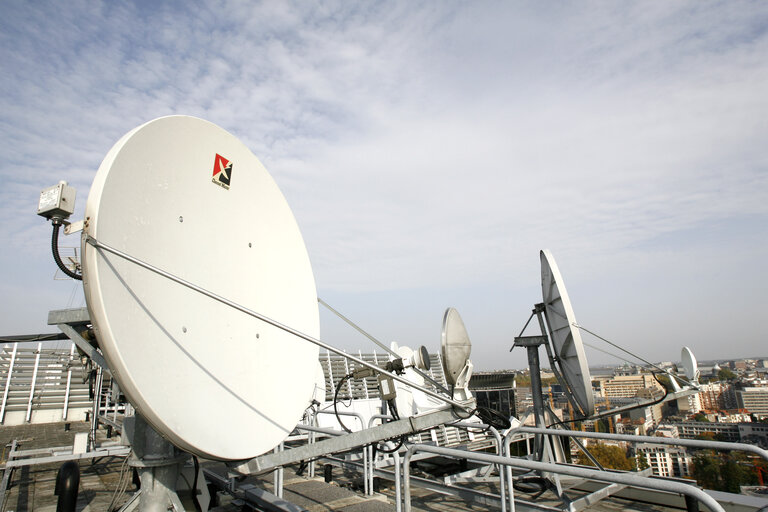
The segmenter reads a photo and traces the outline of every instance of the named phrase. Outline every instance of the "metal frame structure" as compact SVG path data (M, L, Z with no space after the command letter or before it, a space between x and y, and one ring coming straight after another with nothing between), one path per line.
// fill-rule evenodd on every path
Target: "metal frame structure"
M411 512L410 471L410 460L416 452L425 452L449 457L464 458L475 461L501 465L539 472L554 473L610 483L647 489L682 494L695 499L702 503L712 512L725 512L723 508L716 500L700 489L691 485L678 482L652 479L645 477L569 466L553 463L538 462L520 458L514 458L425 445L416 445L408 448L402 462L402 476L404 485L403 498L403 511ZM515 512L514 503L514 487L509 485L507 498L510 504L510 512Z
M0 404L0 423L7 425L36 422L65 421L70 420L73 410L84 416L91 403L87 393L87 385L72 379L73 368L80 363L75 360L74 346L50 348L37 344L32 347L26 347L16 342L4 347L0 353L0 373L4 387Z

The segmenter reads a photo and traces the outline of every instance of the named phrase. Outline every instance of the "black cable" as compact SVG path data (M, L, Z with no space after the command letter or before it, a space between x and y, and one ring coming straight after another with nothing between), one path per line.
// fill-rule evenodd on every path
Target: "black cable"
M59 230L61 225L60 221L53 220L53 229L51 242L51 246L54 259L57 265L62 272L69 277L76 280L82 280L82 275L72 271L63 263L59 254L58 245Z
M664 389L665 393L661 398L649 404L645 405L646 407L648 406L655 405L662 402L666 399L669 394L669 391L665 385L658 379L657 373L663 373L667 376L667 373L663 371L659 372L651 372L658 384ZM672 377L668 377L671 379Z
M400 418L396 403L394 399L391 399L387 401L387 402L391 412L394 420L399 420Z
M374 458L377 451L388 454L394 453L398 451L403 445L407 436L402 434L399 438L398 443L391 449L380 448L378 445L388 440L380 441L374 446Z
M404 444L408 436L404 434L399 436L397 444L391 449L379 448L379 444L395 439L394 438L383 440L373 445L374 453L374 458L377 451L388 454L397 452ZM395 399L386 400L391 413L392 421L398 421L400 418Z
M336 418L343 430L348 433L352 433L352 430L347 427L342 421L337 408L338 398L339 392L345 381L351 377L351 374L347 374L340 379L338 384L335 390L333 403L334 413Z

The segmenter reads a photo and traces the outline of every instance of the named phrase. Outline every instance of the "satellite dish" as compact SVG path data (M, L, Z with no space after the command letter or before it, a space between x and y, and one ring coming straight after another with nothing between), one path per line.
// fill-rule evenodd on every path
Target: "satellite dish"
M543 298L551 343L555 353L556 361L564 378L584 416L588 416L595 412L595 405L591 382L591 378L579 331L574 327L576 320L560 273L554 258L549 250L542 250L540 254Z
M457 310L453 308L448 308L444 315L441 340L441 350L444 373L446 380L449 385L455 385L460 374L466 365L471 353L471 343L469 336L462 320Z
M681 353L681 363L687 378L693 383L698 383L700 374L696 358L689 347L683 347Z
M172 116L153 120L127 133L109 152L97 172L87 202L83 249L83 285L92 323L110 369L133 406L157 431L184 451L215 460L240 460L255 457L277 446L295 426L312 397L317 374L318 347L85 242L87 236L315 338L319 337L319 316L314 278L304 242L289 206L268 172L246 146L232 135L214 124L192 117Z

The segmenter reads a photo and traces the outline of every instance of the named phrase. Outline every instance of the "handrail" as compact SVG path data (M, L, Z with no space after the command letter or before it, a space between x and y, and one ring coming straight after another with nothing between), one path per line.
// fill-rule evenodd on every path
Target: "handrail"
M320 414L335 415L343 429L344 427L337 416L345 416L357 418L361 425L361 429L365 429L365 423L361 414L356 412L346 411L332 411L319 409L314 412ZM364 493L369 496L373 489L369 489L368 468L369 455L367 447L363 446L362 455L363 453L364 483Z
M743 443L736 443L716 441L685 439L617 434L550 429L523 426L510 430L505 437L505 444L507 438L511 438L517 433L526 433L600 439L614 440L632 442L640 442L656 444L701 448L705 448L723 451L730 451L737 450L752 453L759 456L768 461L768 451L756 446Z
M411 512L410 473L410 465L411 457L418 451L427 452L450 457L463 458L480 462L492 463L532 470L561 474L600 481L681 494L692 497L703 503L713 512L725 512L721 505L709 495L700 489L691 485L674 481L652 479L629 474L609 472L550 463L538 462L520 458L514 458L425 445L414 445L408 448L403 461L404 501L404 512ZM513 488L510 484L510 494Z

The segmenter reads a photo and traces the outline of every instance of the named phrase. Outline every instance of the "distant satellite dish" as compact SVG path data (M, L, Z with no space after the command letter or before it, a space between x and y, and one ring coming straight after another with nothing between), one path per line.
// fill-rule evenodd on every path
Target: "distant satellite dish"
M444 315L441 340L441 345L442 361L446 380L449 385L455 385L460 374L464 368L468 360L471 353L471 343L469 336L461 318L457 310L453 308L448 308Z
M319 317L313 273L303 239L288 204L268 172L244 144L218 126L193 117L175 116L156 119L129 132L110 150L97 172L87 201L85 235L315 338L319 337ZM87 304L100 346L114 376L134 407L155 429L180 448L203 457L222 460L240 460L255 457L277 446L291 431L310 402L316 383L318 347L240 312L115 255L83 243L83 282Z
M554 349L557 363L564 378L584 416L588 416L594 413L595 409L594 397L592 391L591 378L579 331L574 326L576 322L574 313L559 270L553 256L548 249L540 252L541 266L542 290L551 343Z
M696 358L689 347L683 347L681 353L681 362L687 378L693 383L698 383L700 374Z

